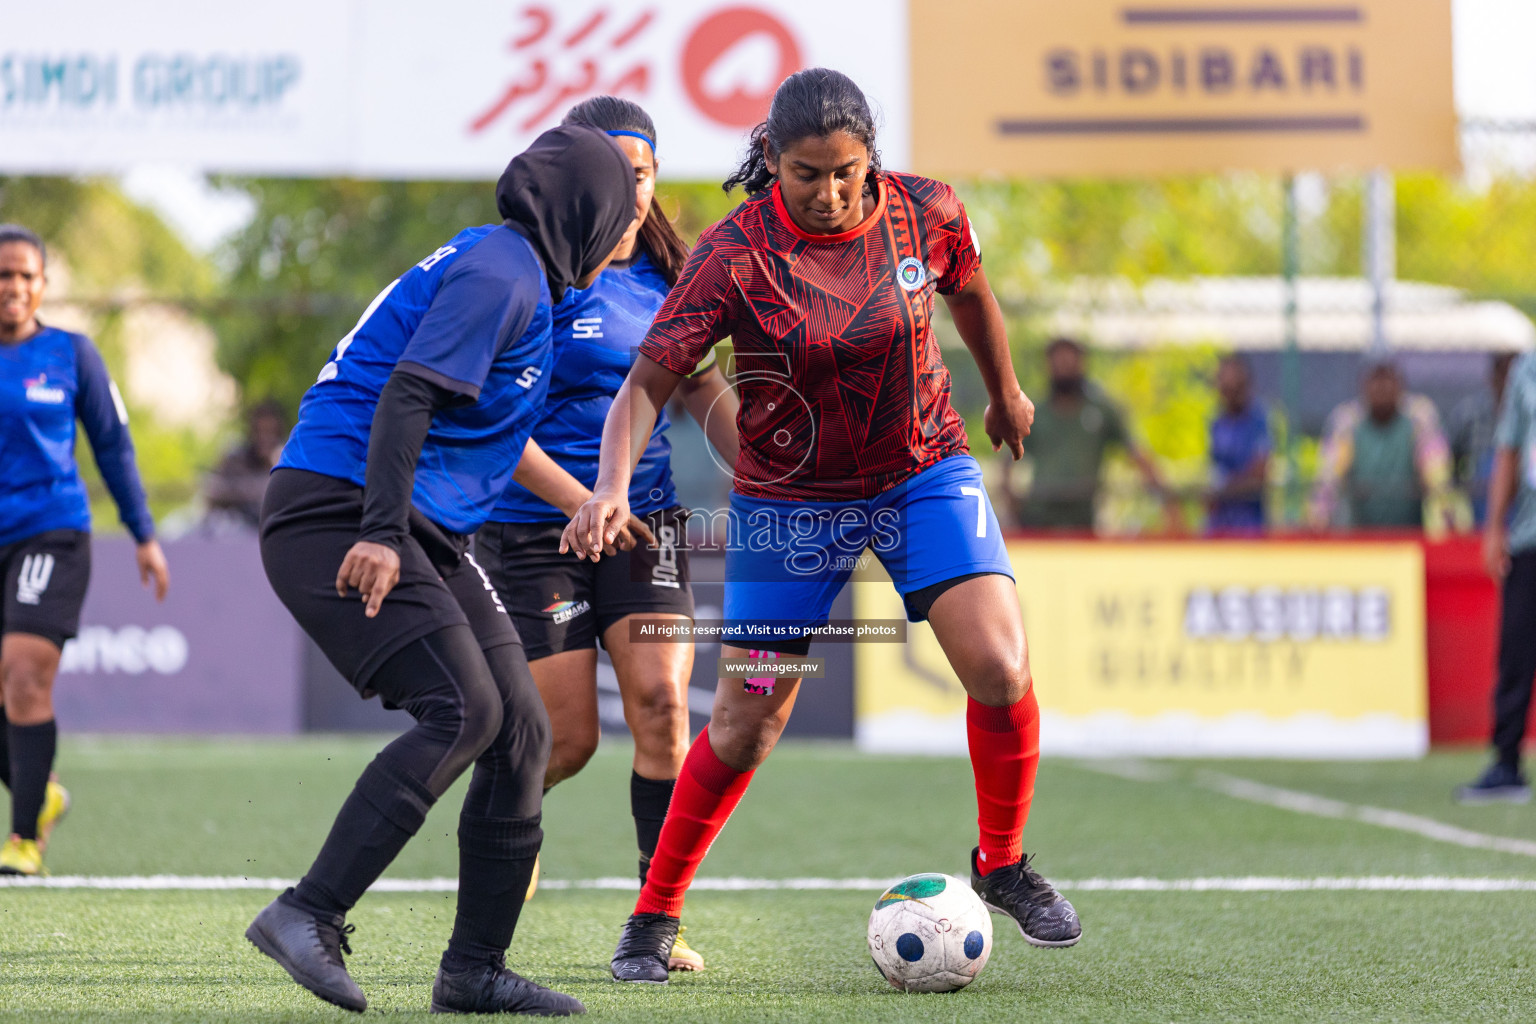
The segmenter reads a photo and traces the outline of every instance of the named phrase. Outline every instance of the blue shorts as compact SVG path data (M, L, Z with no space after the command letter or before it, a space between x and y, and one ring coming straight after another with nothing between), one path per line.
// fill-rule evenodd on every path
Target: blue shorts
M724 593L724 643L750 648L765 636L795 636L827 623L834 600L870 550L880 559L904 599L909 621L923 621L927 609L914 607L910 599L914 593L958 577L985 574L1014 575L999 525L983 484L981 468L973 456L953 455L875 497L839 502L767 500L732 494Z

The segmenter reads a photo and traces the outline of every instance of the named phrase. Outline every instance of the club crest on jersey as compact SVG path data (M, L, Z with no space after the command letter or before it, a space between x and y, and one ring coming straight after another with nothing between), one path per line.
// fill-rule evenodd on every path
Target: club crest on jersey
M896 277L900 287L907 291L915 291L925 283L927 276L926 268L921 260L916 257L907 257L900 262L897 268Z
M27 401L43 404L57 405L66 403L67 397L65 390L60 387L49 385L46 374L39 374L36 378L23 380Z

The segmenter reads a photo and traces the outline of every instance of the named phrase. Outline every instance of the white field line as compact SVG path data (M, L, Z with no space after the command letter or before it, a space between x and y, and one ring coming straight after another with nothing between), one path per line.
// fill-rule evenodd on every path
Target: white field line
M1365 805L1356 805L1309 793L1286 789L1214 772L1202 771L1195 776L1198 785L1235 798L1314 816L1356 821L1417 835L1429 839L1473 849L1483 849L1536 858L1536 842L1476 832L1410 813Z
M1172 770L1164 765L1133 758L1123 759L1082 759L1071 762L1076 766L1089 771L1138 782L1162 782L1173 781L1176 777Z
M1180 879L1132 878L1102 878L1060 882L1059 889L1077 892L1094 891L1117 892L1272 892L1339 891L1417 892L1421 891L1482 892L1536 892L1536 880L1476 877L1424 876L1415 877L1387 876L1301 878L1253 876Z
M1196 785L1235 798L1304 814L1370 824L1472 849L1482 849L1536 858L1536 841L1480 833L1415 814L1367 805L1356 805L1315 794L1281 788L1234 776L1201 770L1192 779ZM1166 766L1134 759L1099 761L1084 759L1073 761L1074 765L1085 770L1138 782L1164 782L1177 780L1177 775Z
M1436 876L1291 877L1252 876L1163 879L1142 877L1098 878L1057 882L1059 889L1071 892L1294 892L1317 891L1407 892L1536 892L1536 879ZM154 876L56 876L41 878L0 876L0 888L199 891L232 890L280 891L295 883L289 879L228 876ZM730 877L695 879L694 891L861 891L875 895L897 880L893 878L804 878L772 879ZM457 890L457 879L443 877L424 879L382 879L372 887L375 892L402 893L451 893ZM638 886L633 878L610 877L580 880L542 880L540 890L634 891Z

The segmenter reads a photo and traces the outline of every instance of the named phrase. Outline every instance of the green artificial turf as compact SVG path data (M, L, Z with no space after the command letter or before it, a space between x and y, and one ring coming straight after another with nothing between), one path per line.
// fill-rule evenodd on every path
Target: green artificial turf
M1031 949L999 918L991 964L965 992L914 997L889 990L868 961L863 932L875 891L696 891L684 917L709 969L660 989L611 983L605 966L633 896L613 891L545 890L527 908L511 960L520 971L584 999L595 1021L1536 1021L1536 892L1069 892L1084 919L1085 939L1070 951ZM1480 832L1536 840L1536 807L1455 808L1447 796L1481 766L1481 754L1448 754L1410 763L1159 762L1133 780L1091 764L1046 760L1026 841L1050 878L1427 875L1536 879L1536 858L1465 848L1363 823L1314 817L1219 795L1201 783L1213 771L1359 804L1407 811ZM380 740L309 738L296 741L67 740L59 765L76 801L48 856L54 874L297 876L309 862L347 788ZM0 1022L297 1021L350 1019L303 992L241 937L270 892L116 891L0 888ZM968 765L961 759L864 757L838 746L794 745L775 753L705 863L700 877L892 877L926 869L963 873L975 821ZM354 912L352 970L378 1012L424 1014L434 967L451 924L452 894L371 894ZM567 880L630 875L634 862L626 748L606 745L583 775L553 791L546 806L545 879ZM453 791L389 874L403 879L453 875Z

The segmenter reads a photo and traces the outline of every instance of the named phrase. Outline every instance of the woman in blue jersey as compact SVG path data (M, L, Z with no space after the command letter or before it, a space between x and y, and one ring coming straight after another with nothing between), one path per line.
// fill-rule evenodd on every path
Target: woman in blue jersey
M90 504L75 461L76 419L84 425L95 459L125 525L137 541L136 560L142 581L153 584L157 599L164 599L170 578L138 474L124 406L97 350L87 337L41 324L37 315L44 294L46 249L38 235L16 225L0 225L0 572L5 590L0 605L0 781L12 791L12 820L9 838L0 849L0 874L36 875L42 871L42 853L51 830L68 807L68 794L51 776L57 737L51 694L64 642L76 634L90 571Z
M314 995L357 1012L367 999L345 969L346 914L421 826L430 807L467 768L474 768L458 823L459 895L454 927L431 993L435 1012L518 1012L557 1015L583 1012L582 1003L507 971L505 959L542 838L540 808L550 729L515 629L486 577L467 554L468 541L505 490L543 404L550 360L550 308L567 289L591 283L634 218L636 196L628 159L605 134L579 125L547 131L507 166L495 193L504 222L465 229L383 289L339 343L308 393L265 496L261 532L263 564L279 598L358 692L409 711L418 724L381 751L359 779L306 876L259 914L245 935Z
M578 773L594 753L599 739L596 646L600 639L612 660L635 750L630 788L642 884L689 741L687 690L693 659L693 641L635 642L630 630L639 623L693 619L686 541L687 512L677 506L670 470L667 414L662 411L637 465L630 489L632 520L611 559L583 562L559 551L560 534L596 480L603 421L654 317L687 258L688 250L663 213L654 210L656 129L649 115L635 102L601 95L574 106L563 121L600 127L616 140L634 166L640 219L617 248L613 262L588 289L572 289L554 309L554 361L544 415L535 429L518 477L476 537L476 552L522 635L535 681L550 716L553 738L546 788ZM737 399L711 356L678 387L685 406L706 430L726 468L735 462ZM700 970L703 960L680 939L671 954L672 969Z

